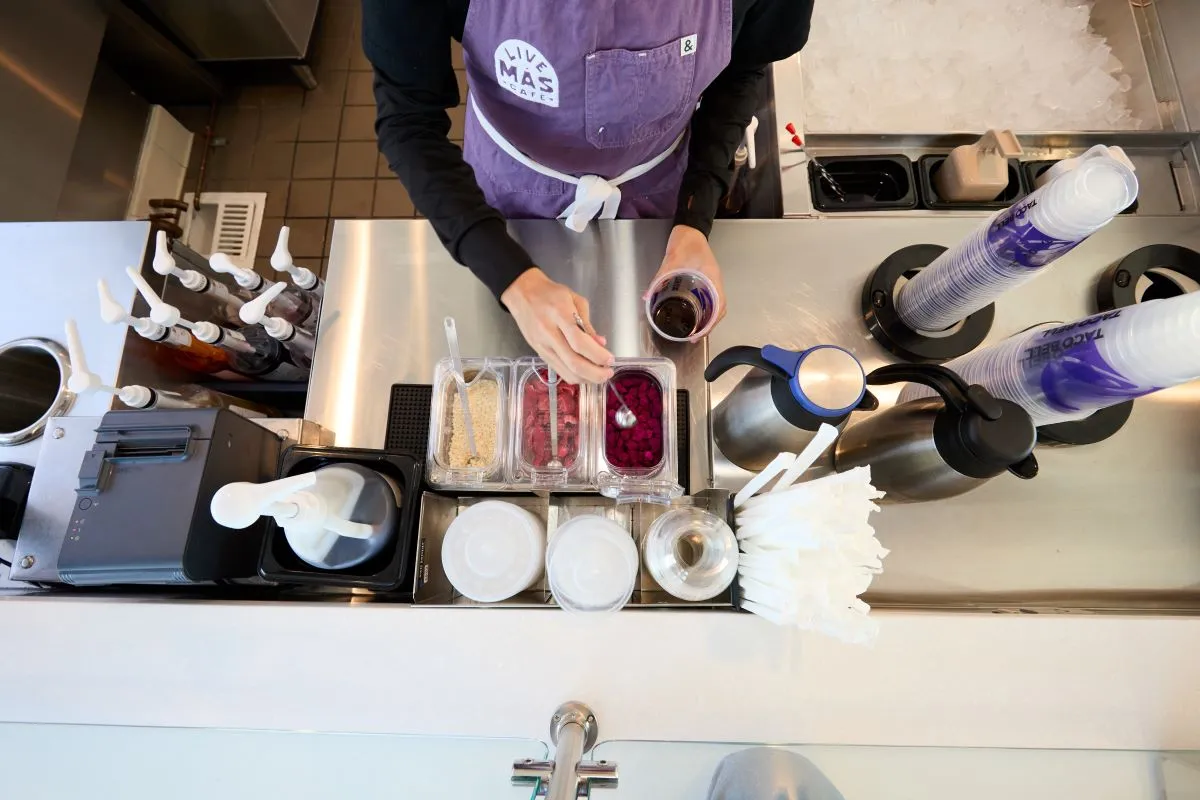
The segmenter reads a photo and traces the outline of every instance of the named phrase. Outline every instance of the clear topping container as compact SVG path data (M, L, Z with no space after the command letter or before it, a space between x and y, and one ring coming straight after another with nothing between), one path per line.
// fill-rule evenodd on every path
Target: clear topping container
M470 358L462 360L477 456L471 457L458 382L448 359L441 360L435 369L427 462L427 476L430 483L440 488L483 489L503 487L508 441L508 383L510 379L511 361L498 358Z
M589 488L594 482L590 446L594 413L593 393L589 386L571 385L559 380L557 386L557 451L552 451L550 392L547 367L543 359L523 358L516 362L514 374L511 479L514 485L527 485L535 489Z
M610 383L616 387L638 420L631 428L623 429L617 424L616 415L622 404L608 384L598 387L601 397L597 422L599 447L597 485L601 494L625 502L637 501L667 503L682 494L682 488L678 483L676 410L676 376L674 364L666 359L618 359Z

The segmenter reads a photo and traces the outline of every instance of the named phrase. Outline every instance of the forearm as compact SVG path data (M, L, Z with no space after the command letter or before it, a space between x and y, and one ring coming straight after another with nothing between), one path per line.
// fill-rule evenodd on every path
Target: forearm
M698 229L707 236L711 229L721 197L728 191L734 154L759 103L761 86L766 74L767 66L736 68L731 67L722 72L707 89L691 123L691 140L689 146L689 163L682 182L674 222Z

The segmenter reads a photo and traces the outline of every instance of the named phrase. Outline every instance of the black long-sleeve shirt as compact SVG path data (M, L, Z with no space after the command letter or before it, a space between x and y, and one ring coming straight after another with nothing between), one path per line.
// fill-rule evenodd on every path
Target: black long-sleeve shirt
M450 254L483 281L497 297L534 262L522 247L508 235L503 217L487 203L460 148L449 140L450 120L446 110L459 104L460 98L451 58L451 39L462 40L469 0L363 0L363 50L373 66L379 147L421 214L428 218ZM730 63L703 92L703 102L692 118L688 165L683 179L674 220L708 234L720 199L727 189L732 158L759 100L758 89L769 64L798 52L807 40L813 0L733 0L733 43Z

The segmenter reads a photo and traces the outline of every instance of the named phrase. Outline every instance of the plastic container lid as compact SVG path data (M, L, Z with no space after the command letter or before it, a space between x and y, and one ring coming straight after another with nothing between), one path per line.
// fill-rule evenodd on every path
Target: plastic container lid
M546 571L554 598L564 610L579 612L616 612L630 600L637 581L639 566L638 550L629 531L616 523L598 515L582 515L572 519L557 529L550 541L546 555Z
M525 590L541 577L545 547L545 527L535 515L520 507L504 501L483 501L467 508L449 526L442 545L442 565L447 577L456 590L470 599L482 603L491 603L507 599Z

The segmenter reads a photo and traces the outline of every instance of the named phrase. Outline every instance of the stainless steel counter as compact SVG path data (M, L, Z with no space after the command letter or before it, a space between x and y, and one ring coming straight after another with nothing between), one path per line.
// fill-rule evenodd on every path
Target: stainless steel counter
M1004 475L972 494L934 504L889 507L874 520L880 537L892 551L868 598L878 605L902 606L1200 611L1200 387L1186 386L1140 400L1128 427L1110 442L1079 449L1038 449L1043 474L1028 484ZM450 259L424 221L361 221L336 223L318 351L305 416L334 431L339 445L380 447L384 439L389 388L395 382L428 382L444 349L440 319L455 314L466 353L520 354L528 351L517 330L480 283ZM859 317L858 298L864 278L884 257L902 246L922 242L951 245L978 224L979 219L952 217L717 222L711 241L726 274L730 312L707 343L713 353L731 345L772 343L791 348L831 342L850 348L872 369L889 358L868 336ZM617 221L576 236L554 221L530 221L512 226L541 266L591 299L594 320L618 355L664 354L676 360L682 386L692 391L692 453L707 452L707 411L701 372L709 353L702 347L674 348L652 338L644 321L639 294L657 266L667 231L666 223ZM1171 242L1200 248L1200 227L1193 217L1120 219L1064 258L1037 281L1008 295L997 309L993 340L1045 320L1074 318L1090 313L1095 278L1110 262L1147 243ZM692 457L692 485L736 488L746 477L718 456L713 473L708 459ZM712 386L711 403L717 403L741 375L734 372ZM879 392L885 408L895 399L896 388Z
M455 316L463 355L521 356L531 353L514 322L470 272L453 262L425 221L338 221L335 226L317 352L312 373L305 417L334 432L338 446L383 447L391 385L397 383L431 383L436 362L447 354L442 318ZM701 374L707 361L704 345L684 347L654 338L645 320L641 294L660 264L670 226L664 222L605 222L578 235L553 222L529 221L512 224L517 236L546 273L590 299L592 323L608 336L610 350L619 357L666 356L677 365L680 388L688 390L691 398L691 485L694 491L707 486L709 480L706 387Z

